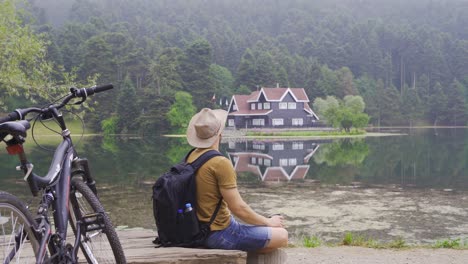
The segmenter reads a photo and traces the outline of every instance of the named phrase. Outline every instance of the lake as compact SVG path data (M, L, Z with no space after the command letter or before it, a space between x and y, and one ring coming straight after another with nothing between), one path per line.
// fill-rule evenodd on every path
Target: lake
M291 240L298 243L306 236L315 235L326 241L335 242L342 240L346 231L384 242L400 238L411 244L429 244L441 239L468 239L468 128L432 128L427 129L393 129L387 132L401 133L402 135L353 139L262 139L252 140L224 138L221 147L222 153L231 160L237 172L239 189L243 197L256 211L265 215L280 213L286 217ZM91 170L98 184L100 198L117 226L155 228L152 212L151 187L156 178L173 164L181 160L190 148L185 142L185 138L154 137L150 138L84 137L78 145L79 153L90 160ZM16 194L25 200L33 203L21 175L14 169L18 161L3 150L0 156L1 178L0 189ZM52 154L37 147L29 141L27 148L29 160L35 165L36 173L46 174ZM43 142L51 143L49 138Z

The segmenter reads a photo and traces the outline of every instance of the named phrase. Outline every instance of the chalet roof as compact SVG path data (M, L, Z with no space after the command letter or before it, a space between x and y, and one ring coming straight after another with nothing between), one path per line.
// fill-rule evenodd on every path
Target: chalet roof
M282 101L283 99L288 93L292 95L296 102L309 102L309 100L303 88L268 88L262 87L260 91L256 91L251 94L249 100L248 98L248 102L255 102L259 100L260 99L260 95L263 94L267 102L268 101Z
M249 98L251 98L251 95L234 95L233 98L233 102L230 104L234 103L237 107L237 111L234 111L235 115L265 115L271 112L272 111L271 109L259 110L250 110L250 108L248 102Z

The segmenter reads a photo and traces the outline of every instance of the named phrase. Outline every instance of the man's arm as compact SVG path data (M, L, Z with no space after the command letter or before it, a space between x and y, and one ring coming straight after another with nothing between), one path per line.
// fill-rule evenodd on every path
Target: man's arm
M256 213L242 198L239 193L237 188L220 188L220 191L224 200L226 201L231 212L241 220L247 224L268 226L275 227L283 227L283 216L274 216L270 218L267 218Z

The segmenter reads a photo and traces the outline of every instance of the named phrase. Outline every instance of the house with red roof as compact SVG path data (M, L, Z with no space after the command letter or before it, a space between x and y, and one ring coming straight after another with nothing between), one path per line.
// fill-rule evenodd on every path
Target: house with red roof
M228 127L240 129L241 128L292 128L311 127L319 118L313 111L309 105L309 99L303 88L267 88L263 87L258 91L253 92L249 95L236 95L232 96L228 111Z

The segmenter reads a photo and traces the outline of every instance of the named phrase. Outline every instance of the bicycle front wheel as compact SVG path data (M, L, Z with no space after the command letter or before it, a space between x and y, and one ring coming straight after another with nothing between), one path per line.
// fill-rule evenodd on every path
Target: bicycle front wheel
M104 211L103 207L96 196L82 179L75 176L72 180L72 188L70 196L70 201L71 205L70 212L70 221L73 230L76 236L76 230L77 224L81 224L80 246L85 257L89 263L117 263L122 264L126 263L124 253L116 232L109 217Z
M27 209L23 202L16 197L6 192L0 192L0 263L36 263L36 259L39 249L39 242L33 230L36 230L36 223L31 214Z

